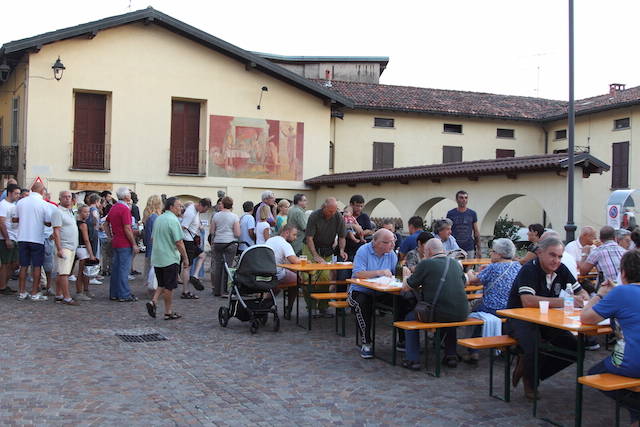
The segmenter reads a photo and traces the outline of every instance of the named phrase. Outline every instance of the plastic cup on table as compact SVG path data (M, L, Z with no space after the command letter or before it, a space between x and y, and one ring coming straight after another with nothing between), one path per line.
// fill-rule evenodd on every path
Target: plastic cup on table
M298 258L300 259L300 263L303 267L304 266L307 264L307 256L303 255L302 255Z
M539 306L541 315L542 314L548 314L549 306L549 301L539 301Z

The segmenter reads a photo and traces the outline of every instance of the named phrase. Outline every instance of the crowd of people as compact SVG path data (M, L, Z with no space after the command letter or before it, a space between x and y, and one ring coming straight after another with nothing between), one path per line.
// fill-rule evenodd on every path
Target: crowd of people
M153 295L146 305L149 316L156 317L157 304L163 300L166 321L183 317L172 309L172 291L182 285L181 299L198 299L197 291L204 291L203 278L209 242L211 257L211 291L215 296L226 297L227 283L225 264L230 265L236 255L254 244L265 244L273 249L277 264L301 263L303 258L318 263L352 261L353 270L315 273L319 281L401 276L403 295L396 314L400 319L415 320L415 301L437 302L433 321L452 322L465 320L469 315L483 318L488 327L473 328L473 337L503 326L490 321L502 308L537 307L540 301L548 301L550 307L563 307L565 292L574 296L576 307L584 307L581 320L591 323L610 317L616 334L614 355L595 366L591 372L610 372L640 378L640 365L637 358L640 344L640 251L640 230L582 227L578 239L565 245L557 233L538 224L529 225L527 253L519 257L513 242L505 238L494 239L489 253L492 262L476 271L464 271L458 257L473 258L482 254L476 213L468 207L469 195L463 190L455 195L457 206L426 230L423 218L416 216L408 220L408 234L400 243L393 221L376 226L364 211L365 199L355 194L341 212L336 199L329 196L317 210L308 210L307 196L297 193L292 200L278 199L272 191L263 192L259 203L244 201L241 216L235 215L233 199L220 193L215 206L208 198L186 203L175 197L150 195L141 218L136 195L125 187L117 189L114 199L110 192L88 194L81 204L70 191L60 191L57 203L52 201L43 184L36 182L28 192L13 182L8 183L0 202L0 294L17 294L19 300L43 301L54 295L55 301L72 306L93 298L88 286L110 275L109 298L119 302L137 302L128 282L137 274L131 263L142 248L145 253L144 282ZM512 378L514 387L522 380L527 398L538 399L534 386L572 363L542 354L538 379L533 370L536 330L547 341L560 348L576 350L576 337L569 332L511 319L504 325L505 332L517 338L521 351ZM371 328L375 312L373 290L354 284L348 286L348 300L361 338L360 355L364 358L373 358ZM409 331L400 337L397 349L405 353L403 367L419 370L419 332ZM446 366L456 367L459 360L456 328L448 328L443 337ZM305 301L316 317L332 317L325 301L312 300L304 288ZM469 285L483 285L483 297L470 305L465 289ZM280 283L295 282L295 273L278 267L277 278ZM478 362L478 352L470 351L461 358L468 363ZM7 281L18 271L18 291L11 288ZM290 291L288 311L298 295ZM592 280L583 277L595 269L599 274ZM99 265L100 275L90 274L88 269ZM587 349L598 349L598 343L592 338ZM76 281L75 296L70 292L69 281ZM328 286L317 286L317 292L330 291ZM376 299L381 302L389 295L377 294ZM200 217L213 210L209 221ZM32 289L26 291L29 271ZM632 419L637 421L640 413L632 411Z

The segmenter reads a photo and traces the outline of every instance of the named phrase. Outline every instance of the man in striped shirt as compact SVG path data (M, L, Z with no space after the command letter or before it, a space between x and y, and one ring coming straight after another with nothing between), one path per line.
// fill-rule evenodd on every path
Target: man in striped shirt
M592 250L586 260L586 261L579 263L580 274L585 275L595 267L603 274L605 280L616 280L620 270L620 261L626 250L618 245L615 239L615 231L613 227L609 226L605 226L601 228L599 237L602 244L598 247Z

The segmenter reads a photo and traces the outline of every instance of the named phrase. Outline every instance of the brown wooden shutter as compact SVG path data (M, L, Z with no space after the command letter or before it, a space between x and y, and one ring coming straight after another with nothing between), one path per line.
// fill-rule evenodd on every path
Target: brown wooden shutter
M100 170L105 169L105 133L106 111L106 95L99 94L79 93L75 93L74 131L73 162L73 168L80 169L95 169Z
M373 151L373 169L394 168L394 143L388 143L374 142Z
M462 147L454 146L443 146L443 163L460 162L462 161Z
M195 174L199 174L199 146L200 124L200 103L177 101L172 101L172 108L171 135L170 160L170 173Z
M629 185L628 180L629 158L629 142L612 143L612 147L612 188L628 188Z
M511 149L496 149L496 158L502 158L515 157L515 150Z

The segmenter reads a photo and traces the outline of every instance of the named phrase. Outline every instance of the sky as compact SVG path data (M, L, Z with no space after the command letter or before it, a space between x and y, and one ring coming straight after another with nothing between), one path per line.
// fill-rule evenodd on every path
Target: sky
M222 2L215 0L71 0L48 1L20 0L1 5L0 44L151 6L160 11L247 50L287 55L388 56L391 61L381 77L381 83L388 84L530 96L568 100L568 0L457 0L383 1L379 0L327 2L296 0L241 0ZM640 50L632 46L640 8L640 0L575 0L575 97L579 99L606 93L610 83L625 83L627 88L640 85Z

